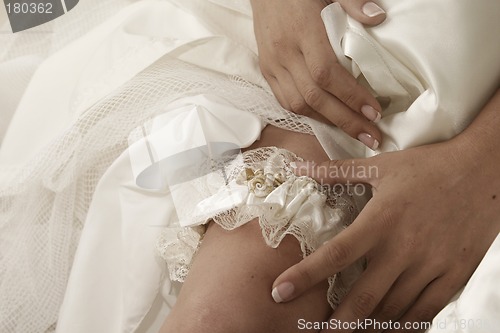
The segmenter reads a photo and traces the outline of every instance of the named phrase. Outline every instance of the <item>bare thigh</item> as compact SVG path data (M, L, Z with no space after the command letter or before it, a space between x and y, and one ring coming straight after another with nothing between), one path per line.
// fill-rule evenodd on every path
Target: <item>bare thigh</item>
M167 318L161 332L165 333L172 332L180 333L187 332L216 332L220 333L231 332L298 332L298 323L300 319L308 321L323 321L329 317L331 309L326 299L328 285L326 281L319 284L304 295L291 302L276 304L271 297L272 283L279 274L302 259L302 253L298 242L293 236L287 236L275 250L265 243L258 222L254 220L232 231L226 231L213 222L209 225L198 252L195 257L190 271L172 311ZM313 137L288 133L271 127L263 132L261 140L253 146L276 146L290 150L308 159L326 159L319 145Z

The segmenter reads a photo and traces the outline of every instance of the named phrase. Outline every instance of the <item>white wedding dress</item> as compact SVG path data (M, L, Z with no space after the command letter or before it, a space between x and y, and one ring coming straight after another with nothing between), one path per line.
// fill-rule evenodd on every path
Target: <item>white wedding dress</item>
M175 199L162 181L161 172L141 178L155 163L183 151L221 141L245 148L257 139L263 127L268 123L295 131L316 135L330 158L367 157L373 153L338 130L281 110L259 71L250 7L247 0L180 0L108 1L81 0L77 7L51 24L54 33L39 40L26 33L15 36L1 34L0 97L6 114L14 113L0 151L0 332L156 332L175 300L176 285L167 280L168 273L155 248L160 232L178 218ZM368 29L345 15L337 4L330 5L321 13L333 48L340 62L363 82L367 82L378 96L390 98L379 125L384 134L384 142L377 153L398 150L451 138L465 128L496 89L500 80L499 1L440 0L383 0L379 2L387 11L387 21L377 27ZM500 310L500 293L493 282L499 275L500 242L498 238L461 295L439 314L431 331L482 332L485 325L493 325ZM463 319L475 321L475 325L463 326Z

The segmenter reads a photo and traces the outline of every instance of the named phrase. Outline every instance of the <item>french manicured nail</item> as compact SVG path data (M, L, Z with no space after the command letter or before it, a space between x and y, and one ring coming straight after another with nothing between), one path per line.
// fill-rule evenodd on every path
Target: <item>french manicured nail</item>
M272 297L276 303L280 303L288 300L292 295L295 289L293 284L289 282L284 282L273 288L272 293Z
M366 118L375 123L379 122L381 118L381 114L374 109L374 108L369 105L365 105L361 107L361 111Z
M362 7L362 12L369 17L374 17L385 13L385 11L376 4L373 2L366 2Z
M379 142L369 134L365 133L362 133L358 135L358 140L362 142L364 144L369 148L373 150L376 150L379 146Z

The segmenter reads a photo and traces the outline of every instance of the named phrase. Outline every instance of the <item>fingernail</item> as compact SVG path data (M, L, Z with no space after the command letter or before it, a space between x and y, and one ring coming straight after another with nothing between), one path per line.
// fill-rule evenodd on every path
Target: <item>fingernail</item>
M288 300L294 291L294 289L295 289L293 284L289 282L284 282L273 288L272 293L272 297L276 303L280 303L285 301Z
M376 150L379 146L379 142L369 134L365 133L362 133L358 135L358 140L362 142L364 144L369 148L373 150Z
M362 12L369 17L374 17L385 13L385 11L376 4L373 2L366 2L362 7Z
M375 123L379 122L381 118L381 114L375 110L372 106L368 105L365 105L361 107L361 111L366 118Z

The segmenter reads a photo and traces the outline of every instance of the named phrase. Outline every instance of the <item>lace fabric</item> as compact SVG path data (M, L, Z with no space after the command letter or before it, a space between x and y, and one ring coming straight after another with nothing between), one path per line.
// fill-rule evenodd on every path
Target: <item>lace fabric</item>
M232 101L238 108L259 115L266 123L297 132L312 134L311 124L305 118L291 114L282 109L268 90L240 77L224 75L164 56L127 82L80 113L61 131L54 134L54 139L26 164L14 167L0 165L0 296L0 332L52 332L64 293L73 258L96 185L107 168L128 146L128 138L131 131L164 111L164 107L176 99L203 93L210 93ZM499 1L474 2L447 0L437 7L434 1L423 1L388 1L381 5L395 14L380 29L380 45L358 39L359 33L347 35L335 29L336 25L324 21L331 37L338 33L343 46L349 46L349 54L364 75L372 74L373 83L380 83L379 95L391 97L395 112L386 113L380 125L387 134L385 151L410 147L443 139L457 133L470 121L492 91L497 88L498 46L494 27L498 21L493 14L498 7ZM8 89L2 95L2 116L13 113L38 65L51 54L71 43L119 10L138 0L84 0L67 14L50 23L16 35L0 34L0 76ZM433 30L435 36L455 39L449 43L440 43L440 48L414 32L413 24L421 22L423 12L440 20L441 29ZM424 75L423 81L432 85L416 89L415 102L407 110L395 102L399 97L400 84L418 85L421 80L411 73ZM402 50L423 67L407 69L400 59L392 59ZM217 30L215 34L223 36L225 32L240 36L242 31L227 24L228 20L215 18L221 29L229 26L229 31ZM95 82L72 101L75 106L80 106L101 82ZM341 141L328 129L324 136L335 146L345 146L349 141ZM471 24L459 34L443 34L457 29L458 16ZM176 3L190 5L205 14L206 8L199 5L210 1L176 1ZM323 16L335 23L346 14L338 12ZM403 70L392 79L379 70L385 68L391 75L398 66ZM135 22L165 22L165 17L150 21L139 16ZM61 72L73 65L69 59L59 64ZM394 48L387 50L392 57L381 57L379 53L385 46ZM481 61L469 62L478 51L483 49ZM49 111L36 106L31 111L35 114ZM130 20L125 20L121 27L130 32ZM195 236L190 242L194 253L198 241ZM449 89L451 81L461 85L456 89ZM367 49L376 52L375 57L367 57ZM389 82L394 82L393 90L386 92ZM447 15L451 7L457 15ZM476 43L478 34L482 36L480 45ZM356 23L347 18L351 27ZM48 86L53 77L47 77ZM337 58L345 57L342 51ZM462 98L456 99L457 91ZM436 116L442 121L433 121Z
M160 254L167 262L171 280L183 282L187 276L191 262L203 238L205 222L213 221L226 230L232 230L257 218L265 241L270 247L277 248L286 235L292 235L298 240L304 257L309 255L353 222L359 211L353 192L346 187L342 187L343 191L335 191L326 186L322 186L311 178L303 176L299 177L294 175L290 162L303 160L292 152L274 147L265 147L243 152L243 159L230 164L226 169L229 186L243 186L247 192L241 203L233 208L198 221L196 227L182 227L178 224L172 225L165 229L157 245ZM330 286L327 297L330 304L335 308L345 294L348 288L362 270L362 263L358 263L344 272L329 278Z
M64 294L74 256L96 185L106 170L119 155L129 147L129 134L136 128L164 112L166 106L173 101L184 97L207 93L230 100L236 107L257 115L265 122L286 129L303 133L312 133L307 119L293 114L281 108L270 92L239 77L226 75L198 67L165 55L108 96L80 114L75 121L25 165L14 169L0 167L0 268L2 301L0 305L0 332L52 332Z

